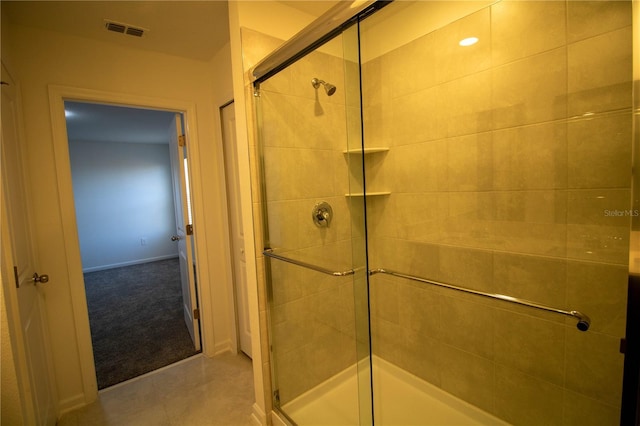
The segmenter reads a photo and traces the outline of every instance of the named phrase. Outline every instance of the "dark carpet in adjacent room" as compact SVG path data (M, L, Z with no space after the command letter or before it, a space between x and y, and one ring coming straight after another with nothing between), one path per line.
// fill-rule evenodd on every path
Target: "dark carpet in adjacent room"
M101 389L138 376L186 358L195 354L194 346L184 321L180 274L178 258L94 272L84 274L85 284L98 386Z

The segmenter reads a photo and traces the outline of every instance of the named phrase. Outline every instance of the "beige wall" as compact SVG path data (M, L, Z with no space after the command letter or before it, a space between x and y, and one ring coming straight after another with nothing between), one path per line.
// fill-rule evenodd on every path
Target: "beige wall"
M22 85L24 123L29 163L39 165L30 173L36 234L41 270L50 275L51 281L45 290L60 404L62 411L95 398L81 374L81 357L86 357L81 348L81 336L77 336L78 324L89 323L77 308L78 289L83 285L77 279L81 266L67 257L68 246L76 241L66 241L62 226L73 213L72 206L62 205L58 195L60 170L55 169L54 148L48 90L49 84L88 89L152 99L174 100L182 104L195 104L196 128L190 129L193 145L190 152L193 162L194 205L199 282L202 290L201 299L203 305L205 350L209 354L231 349L234 333L228 271L227 247L219 235L228 235L224 220L225 208L220 164L222 160L217 107L231 98L230 53L227 45L210 63L143 51L27 27L12 26L9 32L15 53L13 60L14 71Z
M372 278L373 353L502 418L515 424L617 424L620 407L623 359L617 348L624 334L630 216L607 216L605 210L630 210L631 128L631 3L533 2L502 2L474 13L367 62L363 68L365 142L391 146L380 168L380 183L393 194L387 199L372 199L369 206L370 264L490 293L500 293L572 310L579 310L591 316L592 328L584 334L576 329L574 320L379 275ZM366 31L393 10L393 4L363 24ZM479 44L463 49L456 42L470 34L480 38Z

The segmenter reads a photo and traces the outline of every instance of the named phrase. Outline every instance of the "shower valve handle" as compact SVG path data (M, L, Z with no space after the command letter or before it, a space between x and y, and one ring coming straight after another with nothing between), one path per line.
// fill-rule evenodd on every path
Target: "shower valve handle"
M329 227L332 218L333 212L332 207L328 203L323 201L315 205L312 211L312 218L316 226L321 227Z

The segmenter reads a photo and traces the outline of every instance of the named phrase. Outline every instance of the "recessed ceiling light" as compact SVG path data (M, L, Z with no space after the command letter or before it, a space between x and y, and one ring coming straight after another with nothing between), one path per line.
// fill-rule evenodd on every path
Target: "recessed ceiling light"
M480 40L476 37L470 37L460 40L459 45L462 46L470 46L477 43Z

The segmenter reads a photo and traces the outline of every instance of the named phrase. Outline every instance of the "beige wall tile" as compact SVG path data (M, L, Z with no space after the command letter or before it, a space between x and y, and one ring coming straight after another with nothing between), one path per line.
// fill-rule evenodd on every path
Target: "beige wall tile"
M394 146L440 139L446 136L447 126L443 119L443 112L444 94L440 86L427 89L392 99L390 128ZM448 89L452 96L456 95L455 88L452 84ZM463 96L462 89L458 89L457 96ZM458 98L459 103L463 100Z
M493 132L493 188L502 190L559 189L566 188L567 182L567 131L565 123L547 123L538 125L511 128Z
M445 343L460 350L488 359L494 359L494 310L485 305L457 297L442 297L439 310L441 331L441 340ZM425 315L430 314L425 311Z
M264 147L294 147L297 143L296 133L297 129L294 124L294 120L288 119L293 116L299 116L299 114L292 104L293 97L275 92L271 92L265 89L256 101L259 105L260 111L262 115L261 125L258 131L260 142Z
M628 268L624 266L595 263L570 261L567 265L567 304L572 309L578 310L589 316L591 320L590 331L604 333L615 336L621 336L625 335L627 291Z
M386 268L405 273L410 273L430 279L437 279L441 275L440 254L440 247L436 245L425 243L420 243L403 240L397 240L389 239L387 244L383 244L377 247L378 254L374 254L376 260L369 265L378 268ZM449 258L453 258L452 254Z
M564 224L566 220L567 202L567 195L566 191L562 191L540 190L541 191L507 191L495 193L495 216L496 220L535 223L555 223Z
M492 361L443 344L442 351L441 368L440 372L441 386L443 390L488 412L494 412L495 390L495 367Z
M298 151L291 149L264 147L264 154L265 184L267 201L289 200L295 198L300 191L298 182L295 178L295 170L300 161Z
M495 317L494 340L495 359L496 363L505 365L549 382L562 386L564 379L564 365L565 353L564 349L565 327L561 324L544 321L539 319L504 311L496 311Z
M441 386L441 365L443 357L442 344L436 340L422 335L414 331L403 328L402 330L403 338L401 347L400 360L399 366L404 369L434 385Z
M434 32L433 37L435 45L427 47L435 50L435 62L430 64L426 62L425 67L432 67L436 69L436 76L438 83L442 83L473 74L489 69L491 65L491 33L490 8L487 7L477 12L455 21ZM475 37L479 39L477 43L471 46L460 46L458 42L469 37ZM419 52L417 56L425 56Z
M330 327L324 327L313 342L314 352L310 363L318 376L318 384L357 362L355 340ZM305 369L309 370L308 365Z
M381 275L377 275L370 278L370 298L371 314L387 321L398 324L400 320L399 287L397 280L388 279ZM407 308L403 304L403 309Z
M405 96L434 86L437 84L439 40L435 32L426 35L391 52L387 55L389 59L384 63L388 68L388 72L384 74L390 78L378 81L378 85L383 80L389 87L391 92L391 96L396 97ZM362 49L367 49L365 45Z
M314 330L312 322L310 321L312 317L309 313L310 307L310 302L309 298L301 298L285 304L272 308L271 315L271 319L273 326L273 336L275 347L277 353L284 353L306 344L309 340L313 338Z
M569 224L567 227L567 258L580 259L590 261L600 261L622 265L627 265L629 260L629 227L577 224Z
M397 365L402 365L402 360L404 347L403 342L403 329L397 324L389 322L378 317L372 317L371 324L371 341L372 353L379 356L387 361Z
M631 183L631 164L632 118L629 112L616 114L596 115L589 118L568 122L568 184L570 188L628 188Z
M560 48L529 57L493 69L493 116L496 129L520 125L544 122L566 117L566 93L567 89L566 54L566 49Z
M491 69L462 77L442 84L438 87L437 96L440 116L435 118L441 120L448 137L466 135L491 130L493 126L493 118L491 92L492 74ZM429 117L429 110L422 117ZM432 117L427 123L433 119Z
M497 416L512 424L538 426L543 424L548 425L562 424L563 417L563 391L561 387L528 375L514 369L496 364L496 389L495 412Z
M595 189L593 190L578 190L568 191L568 199L567 222L571 224L580 224L599 225L613 227L621 227L628 230L630 224L631 210L631 191L627 189Z
M393 167L390 172L393 178L389 188L394 193L409 193L433 191L437 190L445 185L444 179L446 175L446 151L447 143L443 140L435 140L426 142L400 146L396 147L385 156L384 165Z
M495 206L494 194L490 192L450 192L446 194L448 201L448 212L443 222L441 244L477 248L492 249L494 244L492 235L493 217Z
M439 246L439 272L437 277L440 281L463 287L484 291L493 291L493 253L488 251L470 249L444 246Z
M618 425L620 422L620 411L619 407L606 404L577 393L565 390L564 395L564 425L579 426L589 426Z
M403 329L410 330L425 336L432 338L440 338L443 331L441 313L441 309L442 297L435 290L425 286L411 285L405 279L398 287L398 306L401 307L399 314L399 323Z
M597 1L576 1L567 3L568 37L570 42L580 40L631 25L632 23L632 17L631 13L632 5L631 1L609 1L605 2Z
M566 303L567 275L567 265L565 260L539 256L521 255L506 253L495 253L493 257L494 261L494 289L498 293L552 306L563 307ZM531 314L536 311L529 309L526 311Z
M493 224L492 233L495 239L494 249L519 253L545 255L557 257L566 255L566 193L561 191L520 191L508 192L495 192L495 220Z
M565 12L566 6L564 2L554 1L501 1L491 6L491 44L492 58L494 66L502 64L550 50L566 44L566 17Z
M631 27L623 28L568 45L568 71L569 117L588 113L613 110L632 107L632 50Z
M271 260L267 257L264 257L265 261L269 263L269 267L271 276L271 283L270 288L273 307L286 304L287 303L301 298L306 295L303 284L300 279L301 274L301 270L289 264L275 260ZM273 319L276 320L280 317L274 314Z
M493 188L494 169L494 154L492 133L487 132L485 133L475 134L447 139L446 143L447 155L446 159L447 173L447 189L450 191L471 191L488 190Z
M495 240L494 248L498 250L526 254L532 254L556 257L566 257L567 249L566 233L568 228L566 224L558 223L512 222L496 221L493 225L493 233Z
M283 352L276 352L274 362L277 373L277 385L280 392L280 400L281 404L285 404L314 386L317 382L317 377L313 370L309 370L308 366L310 365L313 358L315 349L310 345L302 345L294 350Z
M428 193L411 193L394 195L396 209L395 210L396 231L399 238L417 241L431 241L436 242L440 240L442 222L446 214L447 202L446 197L439 193Z
M618 406L621 398L624 356L619 353L619 337L612 337L593 332L582 333L574 329L566 328L566 379L565 386L571 390L596 399L602 402Z
M267 214L269 222L268 227L270 247L281 249L295 249L300 247L300 243L298 231L299 227L298 219L299 215L297 209L298 202L294 201L276 201L267 203Z

